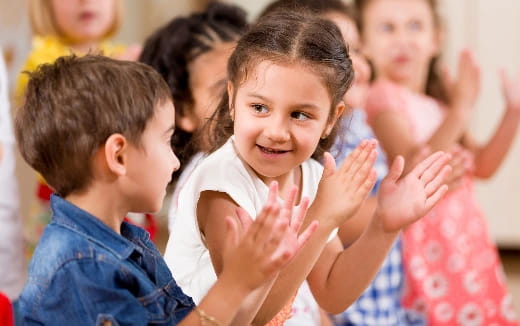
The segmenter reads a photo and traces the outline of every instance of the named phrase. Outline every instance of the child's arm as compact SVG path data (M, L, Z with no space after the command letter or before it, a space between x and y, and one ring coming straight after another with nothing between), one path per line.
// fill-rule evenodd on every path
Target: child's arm
M444 151L449 152L463 137L468 125L470 116L474 107L479 92L480 78L479 68L470 52L466 50L461 53L459 60L457 78L453 81L447 82L448 87L451 91L451 102L445 116L444 120L430 138L425 143L419 143L415 140L409 125L407 117L403 115L401 108L389 108L380 113L373 119L372 126L377 137L380 141L391 162L399 155L403 155L407 162L411 162L416 154L420 151L423 146L427 146L432 152L439 151ZM422 108L414 108L419 110Z
M502 87L506 105L506 109L501 121L494 133L486 145L480 146L473 142L469 137L465 137L465 141L464 145L472 150L475 154L475 168L474 172L475 176L482 178L488 178L494 175L512 146L515 135L516 137L520 119L520 71L514 81L510 79L506 72L502 70L501 75Z
M344 162L342 166L336 171L334 161L330 154L327 154L325 167L318 191L328 204L324 205L314 202L310 209L314 211L310 219L310 212L304 222L304 226L315 220L319 221L318 228L306 245L280 274L254 319L254 324L263 325L271 320L291 298L305 279L324 248L332 231L355 213L372 188L375 181L375 173L372 169L376 156L374 141L364 141ZM221 265L222 239L225 230L222 224L223 216L232 214L237 206L228 195L216 192L203 192L198 203L197 212L199 227L203 230L208 248L217 274ZM288 199L291 206L294 201L294 191ZM247 306L239 314L248 314ZM342 198L343 200L330 200L334 198Z
M298 232L305 216L307 205L307 200L293 217L292 206L285 205L282 209L277 201L277 187L275 183L270 188L269 198L266 205L255 221L251 222L245 211L238 211L237 214L241 223L237 223L232 217L226 217L226 224L228 228L226 243L224 249L224 261L218 280L201 302L196 310L187 316L180 325L199 325L204 323L206 316L213 318L222 325L227 325L231 323L243 301L256 289L260 287L267 287L267 291L281 268L290 260L309 238L316 228L318 223L311 224L299 237ZM252 310L250 316L234 323L242 325L248 325L262 302L260 300ZM244 228L246 233L239 243L238 239L240 228Z
M442 184L445 177L450 171L450 167L446 165L449 159L449 154L435 153L422 162L407 175L400 179L404 166L403 157L398 157L394 162L388 175L382 183L378 196L378 206L373 218L368 227L358 240L344 250L338 241L328 244L307 279L314 295L321 307L332 313L338 313L343 311L358 298L372 280L396 238L400 230L425 215L444 194L447 190L447 186Z

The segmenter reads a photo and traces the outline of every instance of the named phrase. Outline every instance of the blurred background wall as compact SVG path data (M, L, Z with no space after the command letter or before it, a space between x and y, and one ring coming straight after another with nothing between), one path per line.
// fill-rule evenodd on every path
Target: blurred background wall
M472 132L480 140L487 139L502 113L503 105L497 72L500 67L505 67L512 73L520 68L520 18L520 0L459 0L453 1L441 0L441 10L445 25L445 60L449 67L454 68L457 60L458 52L465 47L472 48L482 66L482 90L477 109L471 124ZM478 198L486 213L492 234L501 247L520 249L520 142L516 141L513 149L500 171L492 180L478 183ZM174 16L202 8L209 1L201 0L123 0L125 10L123 26L115 40L130 44L140 43L155 29L168 21ZM25 1L0 0L0 42L9 65L11 82L14 81L30 45L30 33L26 14ZM26 216L34 192L34 175L27 166L20 161L18 167L23 212ZM249 16L252 21L269 0L227 0L241 6L249 12Z

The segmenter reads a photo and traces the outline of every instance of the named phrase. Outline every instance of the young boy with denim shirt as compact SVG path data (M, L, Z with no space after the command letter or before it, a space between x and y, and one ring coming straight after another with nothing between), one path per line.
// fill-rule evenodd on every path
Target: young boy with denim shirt
M153 212L160 209L170 174L180 166L169 144L174 130L174 110L168 86L152 68L140 63L113 60L102 56L88 55L80 58L75 56L59 58L54 64L43 65L31 75L24 104L16 115L15 130L21 152L25 160L46 179L56 192L51 198L52 220L43 233L30 265L29 278L20 298L20 308L25 324L51 325L177 325L227 325L232 321L241 304L249 302L246 298L259 288L270 286L281 268L290 260L312 233L317 224L312 224L297 237L307 208L301 207L294 215L287 202L282 210L278 203L276 185L272 185L268 203L253 223L243 211L238 212L240 222L228 218L229 233L224 269L218 281L198 306L178 287L160 254L145 231L122 220L128 212ZM257 301L252 308L252 318L261 303Z

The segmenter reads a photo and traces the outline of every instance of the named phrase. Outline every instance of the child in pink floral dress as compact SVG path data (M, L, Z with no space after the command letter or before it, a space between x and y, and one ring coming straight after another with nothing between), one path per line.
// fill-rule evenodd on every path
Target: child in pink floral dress
M367 107L369 121L391 161L397 154L409 159L425 146L432 150L467 150L474 154L474 164L467 167L466 174L426 217L405 229L403 233L403 256L407 287L403 301L404 305L426 312L429 325L518 325L512 307L512 299L507 289L497 250L488 233L488 225L474 197L473 177L487 178L493 175L503 161L512 143L520 121L520 104L518 79L513 84L504 73L502 77L506 108L503 118L490 140L484 145L477 144L468 133L468 125L479 91L480 75L478 67L469 51L462 51L456 77L441 80L436 72L436 63L440 48L439 19L435 12L435 0L367 0L356 2L360 11L364 50L374 68L376 80L370 91Z

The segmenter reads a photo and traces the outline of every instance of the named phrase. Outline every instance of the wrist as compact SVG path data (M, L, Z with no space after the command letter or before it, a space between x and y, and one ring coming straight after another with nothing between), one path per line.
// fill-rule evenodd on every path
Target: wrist
M230 273L224 268L222 272L219 276L216 283L215 283L214 287L225 293L226 293L226 301L230 304L235 304L240 305L241 303L254 289L249 286L244 282L240 281L236 274Z
M339 226L335 219L328 214L318 204L314 203L309 207L305 220L305 225L300 229L305 229L305 227L314 221L318 221L318 227L313 236L317 238L318 234L324 233L327 237L333 230Z
M379 209L375 210L370 226L374 231L381 233L389 237L397 237L402 228L397 222L385 216L385 213Z

